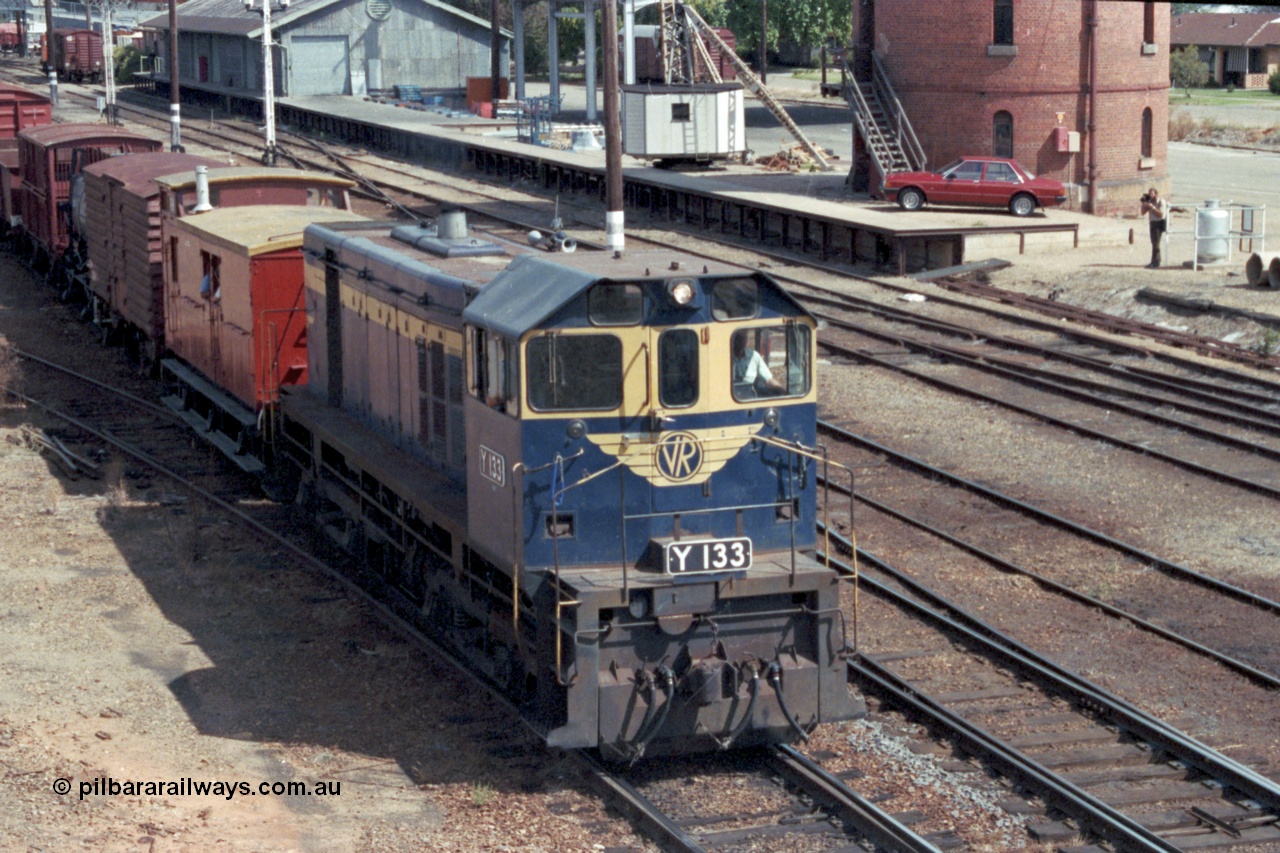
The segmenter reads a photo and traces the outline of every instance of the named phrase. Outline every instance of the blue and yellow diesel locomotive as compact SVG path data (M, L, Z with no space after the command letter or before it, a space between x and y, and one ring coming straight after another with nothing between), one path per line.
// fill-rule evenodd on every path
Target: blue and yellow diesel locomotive
M816 446L815 321L782 287L760 272L694 258L676 251L556 254L517 248L469 229L459 214L445 214L436 226L351 223L309 226L305 238L309 383L283 395L279 442L296 473L298 500L336 541L373 569L440 642L520 704L526 718L552 746L597 748L615 758L796 740L817 723L851 718L862 706L846 684L844 658L854 639L839 606L840 578L814 558L816 497L822 457Z

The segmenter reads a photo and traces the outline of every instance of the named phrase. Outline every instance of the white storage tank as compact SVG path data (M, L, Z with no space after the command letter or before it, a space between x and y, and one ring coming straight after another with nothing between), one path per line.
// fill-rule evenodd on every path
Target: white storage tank
M1207 264L1225 261L1229 254L1230 210L1219 207L1219 200L1206 200L1203 207L1198 208L1196 227L1198 238L1196 249L1197 264Z
M704 161L741 156L746 150L742 84L732 83L622 86L622 138L624 154L646 159Z

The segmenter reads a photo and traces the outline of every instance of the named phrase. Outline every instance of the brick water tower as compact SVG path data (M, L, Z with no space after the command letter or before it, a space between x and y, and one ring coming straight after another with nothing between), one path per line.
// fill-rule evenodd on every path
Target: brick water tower
M942 4L913 0L855 0L854 49L849 60L869 111L855 119L855 162L850 178L855 189L877 189L883 172L918 167L920 158L934 169L961 155L1012 156L1033 172L1058 179L1068 186L1071 207L1099 214L1136 213L1139 196L1151 185L1168 194L1167 148L1170 14L1166 3L1119 0L950 0Z

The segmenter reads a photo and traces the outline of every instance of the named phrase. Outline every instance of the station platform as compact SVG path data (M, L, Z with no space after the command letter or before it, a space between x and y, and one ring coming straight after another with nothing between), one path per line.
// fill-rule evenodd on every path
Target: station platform
M899 273L948 266L996 256L1069 251L1084 245L1119 246L1129 241L1130 221L1098 218L1070 209L1054 209L1017 219L1002 209L932 208L908 213L891 204L846 190L847 161L836 160L832 171L781 172L735 163L696 170L669 170L623 155L625 205L689 224L812 255L897 268ZM319 130L348 142L384 149L431 168L476 170L515 181L540 182L549 190L602 195L606 154L601 150L566 151L518 142L514 120L484 118L444 107L413 109L341 95L278 99L279 122Z
M650 221L680 221L684 226L737 235L745 241L827 261L868 264L902 273L941 268L988 258L1069 251L1084 246L1120 246L1130 241L1134 221L1094 217L1069 208L1057 208L1019 219L1000 209L930 207L913 213L845 188L848 158L834 159L832 171L774 171L734 162L703 169L669 170L623 155L624 206L647 213ZM605 157L604 150L563 150L518 142L515 120L485 118L443 106L421 105L416 109L349 96L278 97L277 121L280 126L322 132L324 136L398 157L434 170L477 173L555 194L604 197ZM562 117L570 123L585 118L583 88L565 85ZM775 145L787 135L780 126L754 128L748 123L748 145ZM820 123L829 129L848 112L835 105L822 108Z

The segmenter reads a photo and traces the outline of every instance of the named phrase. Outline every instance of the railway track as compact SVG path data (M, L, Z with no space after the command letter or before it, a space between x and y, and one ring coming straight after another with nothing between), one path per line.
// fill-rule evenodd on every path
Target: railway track
M694 760L674 759L618 774L596 764L603 785L611 789L617 806L652 828L650 836L663 839L666 849L694 853L739 850L820 850L875 849L908 853L937 853L957 847L961 842L948 830L922 835L909 828L905 819L889 814L853 791L846 783L794 748L784 746L773 749ZM714 790L703 786L710 776L715 778Z
M922 719L940 736L992 766L1043 801L1045 819L1031 827L1032 835L1068 853L1098 851L1098 840L1127 851L1234 850L1269 849L1280 840L1280 785L1035 653L871 554L858 550L862 587L908 615L895 647L861 655L850 664L850 678L862 688ZM852 543L836 537L848 549Z
M1045 594L1062 598L1064 610L1078 606L1105 613L1238 674L1266 691L1280 688L1280 603L1142 549L911 457L832 425L819 422L824 433L840 441L832 456L863 471L855 497L860 508L857 526L861 536L893 545L896 552L919 551L928 553L930 563L964 568L964 579L1021 577L1029 580ZM830 508L835 519L846 516L843 497ZM848 493L845 485L831 481L827 487L840 496ZM1113 579L1111 587L1098 582L1099 566ZM1029 555L1022 543L1034 539L1037 552Z
M825 311L818 314L829 325L819 340L830 354L900 373L948 392L965 395L1041 421L1274 498L1280 498L1280 385L1238 374L1230 385L1223 379L1217 393L1197 388L1189 378L1183 388L1173 378L1158 380L1126 376L1122 365L1070 355L1070 370L1055 370L1057 354L1044 345L1023 343L1007 336L990 343L988 335L972 345L962 347L936 341L936 335L978 337L976 331L899 311L884 310L857 322ZM914 334L904 330L909 325L921 332Z

